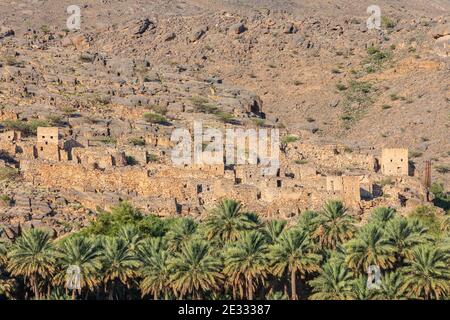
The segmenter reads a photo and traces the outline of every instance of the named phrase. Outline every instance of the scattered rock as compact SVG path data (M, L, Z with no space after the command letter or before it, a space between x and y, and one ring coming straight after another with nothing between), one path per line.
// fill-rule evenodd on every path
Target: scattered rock
M202 26L194 30L193 31L190 36L189 38L191 42L193 42L197 41L206 33L207 29L207 28Z
M0 29L0 39L2 39L10 36L14 36L15 34L14 30L11 29L4 31Z
M220 78L213 76L212 77L208 77L203 80L206 82L212 84L221 84L223 80Z
M339 99L334 99L330 102L329 106L333 108L337 107L339 105L340 101Z
M146 18L141 24L138 31L134 34L138 34L140 35L144 33L150 28L150 30L156 28L156 27L153 22Z
M176 34L172 32L168 32L170 33L165 34L163 38L164 38L164 41L170 41L176 38Z
M94 62L95 58L95 55L87 52L85 52L80 55L80 60L84 62Z
M306 37L304 35L300 34L297 34L293 36L292 41L294 46L300 46L306 41Z
M295 26L295 25L291 23L287 23L283 28L283 33L288 34L296 33L298 30Z
M35 96L39 90L39 89L36 85L30 84L28 85L26 85L24 89L27 94L30 95Z
M244 24L242 23L237 23L233 25L229 28L230 32L236 34L240 34L246 31L247 30Z

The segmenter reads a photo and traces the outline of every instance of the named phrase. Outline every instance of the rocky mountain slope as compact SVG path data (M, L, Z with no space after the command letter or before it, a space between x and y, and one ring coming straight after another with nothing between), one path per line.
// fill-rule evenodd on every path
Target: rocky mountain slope
M80 50L95 54L148 60L154 66L195 66L198 75L215 75L228 83L254 91L264 101L268 119L280 122L290 130L308 130L320 139L344 141L351 147L366 146L403 146L422 154L422 159L431 159L448 164L449 141L448 137L449 115L449 70L448 57L443 57L436 45L436 39L448 33L448 15L450 4L446 1L385 1L379 3L384 20L382 32L367 31L365 25L369 2L327 1L258 1L254 3L238 1L143 1L101 1L82 5L82 28L79 33L89 38L89 48L65 50L69 58L78 56ZM44 57L59 49L68 36L64 35L67 1L7 1L2 3L2 24L5 29L13 29L17 34L11 41L25 44L24 35L34 38L27 49ZM145 17L153 23L143 35L135 35ZM358 85L350 86L355 82L370 84L371 88L359 98ZM380 53L368 54L366 49L373 45L380 49ZM8 44L3 40L2 50ZM12 44L12 50L19 49ZM53 39L46 41L50 34Z

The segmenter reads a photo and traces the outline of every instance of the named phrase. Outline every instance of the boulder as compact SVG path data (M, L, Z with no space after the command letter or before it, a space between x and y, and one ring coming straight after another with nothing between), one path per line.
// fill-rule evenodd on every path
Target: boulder
M16 35L15 34L14 30L10 29L8 29L0 28L0 40L7 37L12 36Z
M151 30L157 27L155 25L151 20L150 21L147 17L140 25L139 29L138 30L135 34L142 34L146 32L146 31L150 29Z
M80 60L83 62L91 62L91 63L95 61L95 55L87 52L82 52L80 56Z
M163 37L164 41L170 41L176 38L176 34L172 32L168 32L170 33L166 33Z
M106 65L107 69L112 73L116 74L119 77L123 76L130 77L134 75L135 62L131 59L127 58L113 58L108 60L107 59Z
M333 99L329 104L330 107L334 108L338 106L340 102L340 100L338 99Z
M298 30L295 26L295 25L291 23L288 23L283 26L283 33L288 34L296 33Z
M192 42L198 41L206 32L207 31L207 27L202 26L195 29L193 30L190 35L189 40Z
M229 28L229 31L234 34L240 34L246 31L247 30L244 24L242 23L237 23L233 25Z

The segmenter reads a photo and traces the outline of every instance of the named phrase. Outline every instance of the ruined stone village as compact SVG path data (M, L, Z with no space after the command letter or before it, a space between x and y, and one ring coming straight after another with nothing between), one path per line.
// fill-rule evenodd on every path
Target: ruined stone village
M48 227L60 235L86 225L99 210L107 210L124 200L145 212L161 216L186 215L201 219L222 198L241 200L247 210L257 212L264 218L296 219L305 210L319 210L327 199L339 199L363 221L369 211L378 206L394 207L402 214L424 204L431 205L428 187L435 177L447 184L444 170L436 171L437 165L445 169L450 157L448 133L449 56L434 46L450 37L448 18L430 18L425 22L402 17L389 35L369 32L355 18L338 21L294 17L286 12L260 11L242 14L223 12L208 16L146 18L123 21L108 26L104 17L89 20L86 31L69 32L60 28L37 25L10 30L6 19L0 33L0 123L0 168L9 178L1 180L0 224L11 239L27 228ZM213 128L279 128L282 144L279 170L275 176L262 177L259 165L174 166L170 158L173 142L170 138L174 128L191 128L193 121L199 119ZM361 75L358 83L371 83L371 87L358 91L358 100L348 102L353 96L346 93L354 89L351 69L366 68L367 50L373 45L391 51L389 61L377 64L375 73ZM337 36L346 47L336 48L333 40ZM257 69L242 72L250 60ZM425 73L429 88L422 86ZM411 40L418 32L426 36ZM365 21L363 9L359 21Z
M427 202L427 192L422 180L424 173L413 170L408 158L408 150L400 148L383 148L378 155L370 151L352 152L339 145L317 146L300 143L289 144L287 153L313 160L311 164L301 161L289 161L289 157L283 156L279 170L275 177L262 177L258 166L248 164L231 166L222 165L174 167L169 158L171 146L170 137L158 132L150 133L137 125L127 133L121 132L112 138L117 139L117 146L101 146L92 131L92 127L75 127L70 130L56 127L37 127L37 138L22 138L19 131L5 131L0 136L1 148L17 159L23 178L33 186L58 190L59 197L53 200L77 202L87 209L95 210L99 208L107 210L124 199L139 209L162 216L183 215L200 216L222 198L232 198L243 202L247 208L261 213L266 217L280 216L289 219L308 209L318 209L326 199L340 199L350 208L361 214L378 205L409 209ZM10 209L18 219L14 222L24 226L28 223L45 222L52 216L52 203L39 201L22 194L15 194L15 205ZM146 142L146 146L127 146L127 141L137 135ZM102 132L106 135L107 127L95 127L97 133ZM155 162L153 157L156 153L159 160ZM316 160L321 166L315 165Z

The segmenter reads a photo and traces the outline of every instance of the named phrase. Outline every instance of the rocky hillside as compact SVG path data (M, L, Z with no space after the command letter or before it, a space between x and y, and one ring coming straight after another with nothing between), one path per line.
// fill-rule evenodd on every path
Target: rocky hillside
M46 59L54 63L54 69L65 66L67 70L57 70L58 74L67 73L69 69L78 74L77 66L70 66L61 59L76 61L81 53L118 59L124 58L148 61L153 68L191 69L198 78L215 76L227 84L251 90L261 97L269 120L279 123L292 132L309 131L312 139L338 141L348 144L350 148L364 147L401 146L413 150L419 164L431 158L437 166L449 167L449 59L441 44L448 41L449 27L448 14L450 7L449 1L383 1L379 3L383 17L382 31L375 32L366 28L368 1L360 1L356 4L345 0L335 1L331 5L326 1L258 1L254 3L237 1L118 1L104 1L82 4L82 28L78 33L65 32L66 9L70 1L7 1L2 3L0 20L4 34L13 29L15 35L2 39L2 51L8 49L20 59L28 59L45 73L50 71L44 64ZM438 179L448 184L448 176L434 171ZM142 34L137 33L146 20L150 23ZM73 37L84 43L71 47Z

